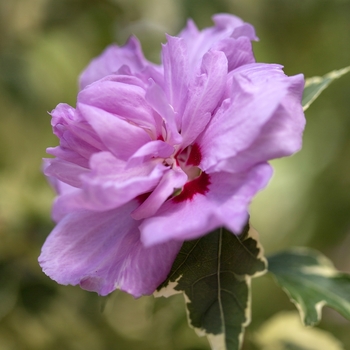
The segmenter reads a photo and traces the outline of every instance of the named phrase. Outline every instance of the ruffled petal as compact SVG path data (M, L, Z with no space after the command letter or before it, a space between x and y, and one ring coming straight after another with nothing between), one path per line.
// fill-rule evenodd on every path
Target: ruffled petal
M174 147L165 142L160 140L152 141L147 143L138 150L129 158L128 162L127 167L134 167L144 163L152 159L159 158L165 159L171 156L174 152Z
M51 113L52 118L51 122L54 134L60 139L60 146L47 149L47 153L51 154L62 159L87 168L88 166L88 158L94 153L102 150L106 150L105 146L100 141L97 135L93 133L91 129L80 117L76 110L70 106L65 104L59 104Z
M190 201L184 201L180 203L176 203L172 201L166 201L156 215L149 218L144 219L140 226L141 236L141 240L145 246L152 246L170 240L190 240L206 234L220 226L220 221L215 217L214 213L215 209L213 204L203 195L197 195Z
M72 150L72 149L62 146L58 146L56 147L50 147L46 149L46 153L47 153L61 159L71 163L73 163L85 168L88 168L88 164L89 162L88 158L82 157L82 155L77 152ZM60 144L63 144L62 140ZM92 155L95 152L91 152Z
M207 128L197 141L200 145L202 156L202 160L200 166L204 171L214 171L216 166L222 161L233 157L243 150L248 148L262 133L262 129L273 117L281 104L290 93L290 87L294 85L294 80L284 75L281 69L281 66L264 64L249 64L241 67L233 72L231 97L225 100L215 115L211 120Z
M121 206L140 195L152 191L158 184L164 173L167 168L163 165L152 161L144 163L135 167L127 167L127 163L116 158L110 152L102 152L93 155L90 162L91 172L81 175L81 190L75 192L71 192L66 195L61 195L56 201L55 206L58 210L58 213L62 213L69 212L69 210L84 209L99 211L109 210ZM64 212L62 208L66 208Z
M158 185L147 198L138 208L133 211L132 216L134 219L139 220L154 215L166 200L173 194L176 189L182 188L185 184L187 180L187 176L181 169L178 168L174 169L170 169L165 172L161 180Z
M146 143L150 141L151 139L147 132L143 129L137 126L133 125L122 119L102 109L82 103L77 103L77 109L91 126L103 142L106 147L119 159L127 160L131 156L141 147Z
M84 211L73 212L60 221L47 239L42 249L39 262L45 273L57 282L65 285L70 284L75 285L79 284L83 289L96 292L101 295L106 295L118 288L136 297L152 294L159 284L164 281L181 246L182 242L170 242L152 247L146 249L141 243L139 237L138 223L130 217L130 213L135 207L136 203L130 203L116 210L99 213Z
M189 73L187 49L185 43L181 38L174 37L167 35L167 42L162 49L162 60L164 67L164 80L165 92L169 102L175 113L175 118L178 129L181 129L180 121L186 104L188 93L188 85Z
M47 176L54 178L56 178L62 182L74 187L80 187L82 184L81 175L85 174L89 172L89 170L76 164L60 159L44 159L45 164L44 169L45 167L44 174Z
M134 167L127 166L128 164L115 158L111 153L105 152L101 152L93 156L90 161L91 173L82 176L83 182L84 197L89 200L93 208L97 208L100 202L101 207L98 209L111 209L126 203L141 194L146 193L154 189L159 182L167 168L158 161L149 161Z
M148 65L151 65L144 57L139 41L136 37L131 37L125 45L121 47L116 45L112 45L106 48L101 55L95 58L82 73L79 80L81 89L90 84L108 75L118 71L118 69L124 65L128 66L133 73L138 72Z
M237 39L233 38L226 38L213 45L212 50L221 51L226 55L228 63L228 70L229 72L236 68L246 64L255 63L255 58L253 53L251 41L248 37L242 36L244 37L238 37Z
M145 219L140 226L141 236L142 242L147 246L149 246L174 239L185 240L189 240L202 236L219 227L224 226L236 233L240 233L244 226L248 217L248 207L254 195L266 185L272 174L271 167L267 164L260 164L246 172L235 175L223 172L210 174L210 183L208 192L204 194L197 193L190 199L179 202L173 199L166 202L153 217Z
M219 162L215 167L216 171L225 170L223 171L237 172L244 171L255 164L271 159L289 156L300 150L302 143L302 137L305 124L305 119L301 103L304 84L304 79L302 75L298 75L289 78L290 85L288 94L281 102L279 106L269 121L264 125L255 141L246 149L240 152L234 157Z
M61 103L57 105L57 106L51 113L51 124L53 129L53 133L59 138L63 136L63 132L66 130L64 127L76 121L77 118L75 113L75 109L67 104L63 103Z
M121 77L128 78L118 82L120 76L110 76L90 85L79 93L78 98L78 103L96 107L112 114L118 116L127 121L149 130L155 138L157 133L160 128L160 125L156 128L156 122L154 118L152 109L145 100L145 89L137 85L131 84L129 77Z
M252 40L258 40L257 36L256 36L254 27L250 24L245 22L240 18L236 16L229 14L225 14L217 14L213 16L213 21L215 24L215 28L226 33L230 33L230 37L236 38L244 36Z
M65 216L70 214L74 210L84 208L83 201L81 200L82 196L82 192L80 188L73 187L58 180L54 178L50 178L50 182L53 183L58 195L55 199L53 203L52 212L51 217L53 221L57 223L62 220Z
M197 75L192 78L190 84L188 100L182 120L182 127L181 134L183 137L182 147L184 148L191 144L204 129L208 123L224 92L227 75L227 60L225 56L222 52L214 51L210 51L204 55L200 69Z
M182 137L178 131L178 128L176 120L176 115L173 108L169 103L163 89L152 80L150 80L150 84L147 90L146 95L146 100L154 110L158 113L160 120L162 120L164 127L164 132L160 133L159 136L166 140L165 141L171 145L175 145L182 142Z
M42 170L45 175L46 175L47 179L50 184L55 190L58 195L70 192L76 190L76 187L74 187L66 183L61 181L57 178L55 176L51 176L47 174L47 170L50 166L50 161L54 160L52 159L43 159L43 163Z
M223 47L225 44L225 49L223 51L228 53L228 65L231 70L234 65L234 62L238 59L231 54L229 54L232 49L226 46L229 42L220 43L221 41L230 38L237 39L241 37L246 37L249 41L253 40L257 40L255 33L254 27L249 24L244 22L239 18L235 16L227 14L219 14L212 17L215 24L213 27L206 28L201 31L199 31L193 21L189 20L186 28L178 35L185 40L188 50L188 56L190 71L192 71L198 64L205 53L212 49L218 50L219 47ZM251 47L246 46L244 50L249 56L251 53ZM233 62L231 63L232 58Z
M217 209L215 212L216 217L222 224L233 232L240 233L248 219L248 208L254 196L267 185L273 174L273 168L267 163L260 163L247 171L236 174L231 174L227 172L222 172L210 174L213 184L212 191L208 193L208 199L217 203ZM233 193L233 195L230 195L226 192Z

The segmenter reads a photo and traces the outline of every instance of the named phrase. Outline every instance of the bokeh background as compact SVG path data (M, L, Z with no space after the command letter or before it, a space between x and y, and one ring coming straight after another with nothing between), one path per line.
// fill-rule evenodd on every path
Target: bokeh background
M50 217L50 208L54 194L41 173L41 160L45 155L45 149L58 143L51 131L49 112L61 101L75 106L78 75L90 60L112 42L122 45L131 33L138 36L149 59L159 63L160 42L165 42L164 33L175 34L183 27L188 17L192 17L200 28L211 25L211 16L220 11L238 15L255 26L260 42L253 44L257 61L283 64L288 75L304 73L308 78L350 65L350 1L344 0L93 0L0 0L0 308L0 350L81 350L139 349L200 350L209 349L206 339L197 337L187 325L183 299L181 295L166 299L142 298L137 300L119 291L106 298L69 286L59 286L43 274L37 263L40 248L53 226ZM269 187L258 196L251 207L252 223L260 233L262 242L268 254L292 245L305 245L319 249L334 261L337 268L350 273L350 74L335 82L308 110L303 150L291 158L274 161L275 175ZM283 309L293 310L293 306L268 275L253 282L253 321L247 332L244 349L259 349L255 341L262 323ZM344 349L350 349L350 322L326 308L319 329L331 332L344 343Z

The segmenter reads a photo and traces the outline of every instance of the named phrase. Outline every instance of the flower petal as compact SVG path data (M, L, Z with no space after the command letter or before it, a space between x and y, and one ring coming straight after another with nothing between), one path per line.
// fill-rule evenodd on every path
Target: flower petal
M214 167L216 171L223 170L233 172L238 172L243 171L255 164L272 159L291 155L300 150L302 143L302 136L305 124L305 119L301 103L304 84L304 79L302 75L298 75L289 78L290 84L288 95L281 101L281 103L271 118L263 127L259 135L253 143L246 149L240 152L235 156L231 158L223 160Z
M245 22L240 18L236 16L229 14L217 14L213 16L213 20L217 29L230 33L230 37L237 38L243 36L247 37L251 40L258 40L257 36L256 36L254 27L250 24Z
M127 163L116 158L110 152L101 152L92 156L90 163L91 168L91 172L81 176L82 184L80 192L69 193L67 196L62 196L57 199L56 205L68 208L70 210L81 208L98 211L108 210L119 207L141 194L152 191L158 184L164 172L167 168L161 164L153 162L144 163L135 167L127 167Z
M48 181L53 188L55 189L56 193L60 195L61 194L67 193L72 191L76 191L76 187L74 187L66 183L61 181L57 178L55 176L51 176L47 174L47 168L49 168L51 159L43 159L43 164L42 168L43 172L46 176Z
M162 136L165 140L165 141L171 145L175 145L182 142L182 136L179 134L178 129L176 122L176 116L172 107L169 103L165 94L161 87L152 80L150 80L150 84L147 90L146 95L146 100L154 110L158 113L160 120L162 120L164 124L165 130L165 136L161 132L159 136Z
M77 109L88 122L102 140L104 144L117 158L126 160L135 153L138 149L151 140L150 136L146 132L145 130L137 126L133 125L122 119L97 107L87 105L83 103L77 103Z
M53 133L59 138L63 136L63 133L66 129L63 127L70 124L75 121L76 121L77 117L76 116L75 109L67 104L63 103L61 103L57 105L57 106L51 113L52 118L51 120L51 124L53 129Z
M118 288L131 294L136 297L152 294L159 284L164 281L181 246L182 242L171 242L146 249L141 243L139 237L138 223L130 217L130 213L135 207L136 203L130 203L116 210L99 213L84 211L73 212L60 221L47 239L42 249L39 262L45 273L57 282L65 285L70 284L75 285L79 284L84 289L97 292L101 295L106 295Z
M245 224L248 217L248 206L254 195L266 185L272 174L271 167L267 163L258 165L246 172L238 174L232 174L223 172L210 174L210 181L209 190L203 195L198 193L189 200L178 202L174 200L167 201L153 217L145 219L140 226L141 236L142 242L147 246L149 246L174 239L185 240L193 239L202 236L219 227L224 226L236 233L240 233Z
M224 54L218 51L210 51L204 55L199 73L191 79L188 100L182 120L182 127L181 134L183 137L182 148L184 148L191 144L204 129L208 123L224 92L227 74L227 60Z
M51 122L54 134L60 139L60 146L47 149L47 153L51 154L62 159L87 168L88 166L88 159L93 153L107 149L100 141L97 135L92 132L91 128L89 128L85 121L82 120L74 108L66 104L59 104L51 113L52 118Z
M211 120L207 128L197 141L200 145L202 156L202 160L200 166L203 171L214 170L216 165L222 161L236 156L241 151L248 148L260 135L264 126L274 115L276 111L289 93L289 88L295 84L293 80L283 74L281 67L277 65L259 64L251 64L240 67L231 73L233 73L231 98L225 100L215 115Z
M248 207L254 196L267 185L273 174L273 168L267 163L260 163L247 171L236 174L235 175L225 172L210 174L213 183L212 192L208 192L208 199L217 203L217 209L215 213L216 217L222 224L233 232L240 233L248 219ZM232 196L227 195L227 191L230 193L235 192Z
M105 49L102 54L94 59L81 74L80 79L80 88L82 89L86 86L110 74L115 72L124 65L128 66L132 72L137 72L141 70L145 67L150 64L144 57L139 41L136 37L131 37L123 47L119 47L116 45L112 45Z
M190 201L185 201L177 203L170 200L163 204L157 214L144 220L139 227L141 234L141 240L145 246L150 246L171 240L189 240L197 238L208 233L216 228L221 224L213 214L215 210L214 206L204 195L197 195Z
M90 85L79 93L78 98L78 103L82 103L91 106L96 107L112 114L118 116L122 119L147 129L151 130L152 134L157 137L156 127L156 122L154 118L152 109L145 100L145 91L141 86L134 85L129 82L118 81L112 76L108 76L108 77ZM160 130L160 124L158 128Z
M221 51L226 55L228 63L228 70L229 72L236 68L246 64L253 63L255 62L255 58L253 53L251 41L247 37L243 36L244 37L238 37L237 39L233 38L226 38L213 45L212 50Z
M168 198L173 194L176 189L182 188L185 184L187 180L187 175L180 169L170 169L165 172L161 180L156 188L152 192L148 197L138 208L133 211L132 216L134 219L139 220L154 215L157 211Z
M160 140L152 141L147 143L139 149L130 157L128 162L127 167L132 167L137 166L153 158L160 158L165 159L171 156L174 152L174 147L165 142Z
M45 165L44 175L55 178L71 186L76 187L80 187L82 183L80 177L81 175L89 172L89 170L76 164L60 159L44 159Z
M176 123L178 128L181 129L180 120L186 104L188 92L188 82L189 72L187 52L186 46L183 40L179 38L167 35L167 42L162 49L162 60L164 67L164 80L165 92L168 98L170 104L174 110Z
M227 14L219 14L212 17L215 24L215 26L207 28L199 32L193 21L189 20L186 28L178 35L184 39L188 49L188 56L190 71L192 71L200 61L205 53L212 49L218 50L218 47L224 45L219 42L228 38L232 38L237 39L241 37L245 37L249 40L257 40L254 29L254 27L249 24L244 22L239 18L235 16ZM236 60L236 57L230 55L227 57ZM230 52L230 48L225 48L224 52ZM229 67L231 68L234 64L229 61Z

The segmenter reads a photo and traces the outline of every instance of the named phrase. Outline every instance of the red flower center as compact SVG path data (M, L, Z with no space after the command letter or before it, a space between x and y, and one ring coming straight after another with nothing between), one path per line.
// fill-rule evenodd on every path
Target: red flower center
M178 203L187 200L192 200L196 194L201 194L203 195L208 192L210 183L210 176L201 170L198 166L200 164L202 157L199 145L195 144L189 146L185 149L175 156L176 164L180 166L182 170L186 173L188 177L188 181L183 188L179 190L174 193L173 201ZM180 191L179 195L177 193Z
M192 200L195 195L197 194L201 194L203 195L208 192L210 183L210 176L204 172L202 172L199 177L193 180L186 183L182 189L182 190L178 195L174 196L172 200L177 203L184 202L182 201L188 200Z

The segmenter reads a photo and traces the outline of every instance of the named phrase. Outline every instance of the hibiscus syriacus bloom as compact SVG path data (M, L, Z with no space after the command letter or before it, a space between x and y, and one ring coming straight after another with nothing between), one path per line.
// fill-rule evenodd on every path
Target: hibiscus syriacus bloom
M82 288L105 295L118 288L137 296L151 294L166 277L184 240L194 239L222 226L239 234L248 218L247 208L254 195L267 184L272 174L268 160L289 155L299 150L305 121L301 105L304 80L302 75L287 77L279 65L256 63L252 51L251 41L256 39L254 28L237 17L221 14L214 17L215 26L199 31L193 22L189 21L185 29L177 37L167 36L167 42L162 48L160 67L144 59L138 40L132 36L124 47L110 46L97 58L93 60L80 77L80 90L75 108L61 103L51 112L53 129L61 144L47 151L56 158L46 160L45 173L53 183L58 193L53 209L53 217L57 224L43 246L39 261L45 273L61 284L79 284Z

